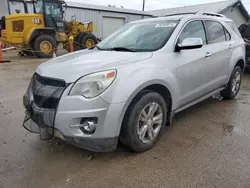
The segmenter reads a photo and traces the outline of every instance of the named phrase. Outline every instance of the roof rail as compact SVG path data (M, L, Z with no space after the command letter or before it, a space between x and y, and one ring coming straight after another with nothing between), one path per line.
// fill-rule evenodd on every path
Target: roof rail
M223 18L227 18L225 15L216 13L208 12L198 12L197 14L205 15L210 16L214 16Z
M199 12L186 12L184 13L177 13L164 15L163 17L174 16L183 15L192 14L196 14Z
M176 13L164 15L163 17L173 16L184 15L192 14L195 15L203 15L212 16L224 18L227 18L225 15L211 12L205 12L200 11L196 12L190 12Z

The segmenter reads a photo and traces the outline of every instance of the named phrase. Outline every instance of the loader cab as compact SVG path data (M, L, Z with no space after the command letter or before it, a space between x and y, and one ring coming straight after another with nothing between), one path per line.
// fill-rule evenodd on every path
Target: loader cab
M37 0L35 1L34 2L34 13L41 14L45 15L44 16L45 26L48 27L54 28L57 32L65 32L65 24L63 16L63 1L55 0Z

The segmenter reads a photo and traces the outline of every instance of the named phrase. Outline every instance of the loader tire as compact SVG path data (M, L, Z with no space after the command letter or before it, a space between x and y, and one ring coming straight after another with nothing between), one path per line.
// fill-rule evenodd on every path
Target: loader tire
M84 32L80 32L74 39L75 43L74 41L74 51L78 51L79 50L87 48L83 46L85 45L82 45L81 41L82 37L88 34L89 33Z
M81 49L91 48L91 47L95 46L98 42L97 37L96 39L95 35L91 34L87 34L85 35L81 38L80 42L82 45Z
M48 35L39 35L34 41L33 45L34 53L37 57L42 58L51 58L53 55L53 51L56 50L57 46L57 42L52 36Z

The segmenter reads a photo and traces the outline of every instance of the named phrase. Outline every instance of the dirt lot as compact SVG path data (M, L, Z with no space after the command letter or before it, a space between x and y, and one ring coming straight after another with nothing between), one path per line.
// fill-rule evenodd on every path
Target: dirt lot
M148 152L141 154L132 154L121 148L112 153L91 153L54 140L46 141L41 141L37 135L28 132L21 126L24 115L24 109L22 105L22 97L28 85L30 78L39 64L46 60L22 57L16 57L16 51L5 53L5 58L13 60L8 64L0 64L0 188L33 188L58 187L62 188L71 187L100 187L104 188L119 187L129 187L133 188L144 187L195 188L218 188L250 188L250 74L245 75L242 88L236 100L232 101L222 101L210 99L177 115L171 127L167 129L155 148Z

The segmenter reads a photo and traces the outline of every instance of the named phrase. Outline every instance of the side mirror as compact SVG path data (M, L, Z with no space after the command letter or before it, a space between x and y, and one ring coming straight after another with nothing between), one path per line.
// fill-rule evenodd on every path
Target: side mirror
M188 38L184 39L182 43L178 43L176 46L176 52L178 52L182 50L186 50L193 49L201 48L203 46L203 42L201 38Z

